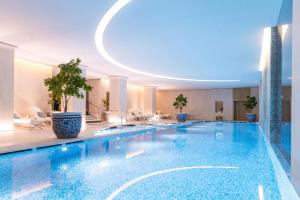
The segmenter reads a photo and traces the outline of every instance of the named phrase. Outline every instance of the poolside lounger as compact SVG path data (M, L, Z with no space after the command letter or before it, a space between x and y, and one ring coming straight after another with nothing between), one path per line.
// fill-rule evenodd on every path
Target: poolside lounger
M36 107L32 107L31 113L33 117L34 120L35 118L35 120L47 125L51 125L52 121L51 117L48 117L43 111L42 112L40 108Z
M30 118L23 118L16 112L14 112L13 117L13 121L14 125L19 126L25 128L29 128L31 130L35 128L43 129L42 128L42 122L38 120Z
M157 111L156 113L159 117L161 119L171 119L171 115L169 114L165 114L161 111Z

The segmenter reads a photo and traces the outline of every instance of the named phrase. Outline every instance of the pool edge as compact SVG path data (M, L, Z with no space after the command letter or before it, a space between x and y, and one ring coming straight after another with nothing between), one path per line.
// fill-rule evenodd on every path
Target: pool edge
M259 126L260 132L262 135L267 147L268 153L270 157L274 169L277 182L281 196L282 199L287 200L298 200L300 199L295 189L292 184L289 180L283 168L274 151L270 143L262 129L260 125Z

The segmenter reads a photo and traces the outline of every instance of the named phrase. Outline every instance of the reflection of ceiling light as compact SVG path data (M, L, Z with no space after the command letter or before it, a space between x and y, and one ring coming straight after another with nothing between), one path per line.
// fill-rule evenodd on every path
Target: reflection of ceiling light
M292 77L288 77L289 80L292 80Z
M105 160L101 161L98 165L99 167L104 168L109 166L109 160Z
M30 195L32 193L40 191L53 185L51 183L50 181L48 182L42 183L40 184L27 189L16 192L13 192L12 195L12 199L17 199Z
M103 38L105 30L112 19L122 8L128 4L132 0L118 0L105 14L98 25L95 36L95 40L96 46L100 54L109 62L116 66L129 71L139 74L152 77L165 79L174 80L188 81L201 82L238 82L241 80L212 80L192 79L184 78L161 75L150 73L138 70L135 69L125 65L117 61L109 55L109 54L104 47L103 40Z
M131 152L127 152L126 157L126 159L129 159L135 157L144 153L144 150L142 149L140 150Z
M68 166L66 164L62 164L61 169L63 171L64 171L68 170Z
M60 149L63 151L67 151L69 149L65 146L64 146Z
M281 26L282 30L282 36L281 34L282 38L282 42L284 39L289 26L286 24L287 25L283 25Z
M259 200L264 200L264 194L262 185L260 185L259 184L258 189Z
M260 60L259 71L263 71L265 67L267 67L269 64L270 60L271 42L271 28L269 27L264 29L263 38L262 47L261 56Z
M121 186L110 194L106 199L107 200L112 200L114 199L122 192L133 185L134 185L139 182L150 178L153 177L171 173L176 172L191 170L193 170L216 169L214 170L220 169L224 170L225 169L231 170L235 169L239 169L238 167L230 166L191 166L189 167L183 167L168 169L157 171L147 174L143 175L128 182Z

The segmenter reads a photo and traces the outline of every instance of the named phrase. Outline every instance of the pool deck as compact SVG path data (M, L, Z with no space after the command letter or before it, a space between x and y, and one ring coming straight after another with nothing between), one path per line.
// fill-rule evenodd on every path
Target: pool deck
M0 132L0 154L2 154L20 151L29 150L50 146L59 145L75 142L83 141L89 139L111 135L130 133L134 132L134 130L128 131L115 131L109 134L105 133L101 134L97 134L96 131L102 129L111 127L112 125L107 124L103 123L104 124L88 124L85 129L81 132L77 138L69 139L57 139L52 130L51 126L43 126L43 129L36 129L32 130L21 128L17 128L14 131ZM144 125L137 124L135 131L141 131L147 129ZM175 123L175 120L169 120L167 121L162 121L161 124L163 127L165 123L166 128L168 127L167 125L171 123ZM181 125L190 124L196 121L188 121L185 123L181 123Z

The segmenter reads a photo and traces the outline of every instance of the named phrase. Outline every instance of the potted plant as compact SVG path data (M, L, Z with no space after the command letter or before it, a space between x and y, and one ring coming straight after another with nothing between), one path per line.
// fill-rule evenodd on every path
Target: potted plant
M176 99L174 103L173 102L173 107L174 105L175 109L179 109L180 113L176 114L178 122L185 122L187 118L187 114L186 113L182 113L182 109L187 105L188 101L187 102L187 97L183 96L183 94L180 94Z
M58 112L52 113L52 128L54 132L57 137L62 139L71 138L77 137L81 129L82 116L80 112L68 112L68 104L71 97L84 98L84 91L91 91L92 87L86 83L86 79L82 75L82 71L79 66L81 61L78 57L76 60L72 59L69 63L61 64L57 67L61 70L57 75L50 78L44 80L44 84L48 87L48 90L52 99L59 100L61 101L61 105L63 109L63 112Z
M255 122L256 120L256 114L251 112L253 111L252 110L256 107L257 103L256 97L254 96L247 96L247 100L245 104L244 102L245 109L251 111L248 113L246 113L246 117L249 123L250 122Z
M107 121L108 121L109 112L110 102L110 93L108 92L106 92L106 96L102 101L103 105L105 109L104 114L103 112L104 116L104 120Z

